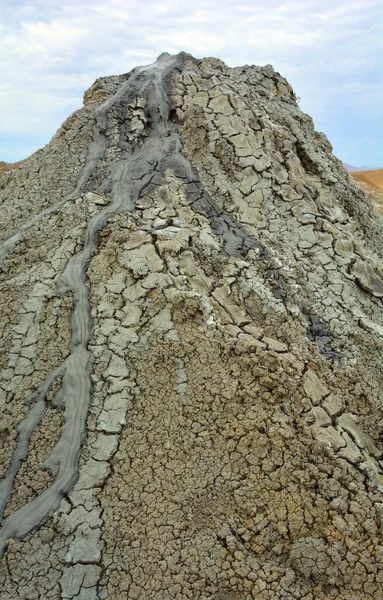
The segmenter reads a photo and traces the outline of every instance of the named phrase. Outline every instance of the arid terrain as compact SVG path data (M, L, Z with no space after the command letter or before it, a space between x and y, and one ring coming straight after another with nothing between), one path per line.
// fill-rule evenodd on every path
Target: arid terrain
M380 213L383 215L383 169L378 169L376 170L361 171L355 172L351 172L350 175L355 181L365 192L370 198Z
M357 181L361 181L373 186L383 189L383 168L381 169L372 170L353 172L351 173L353 178Z
M2 161L0 161L0 177L1 175L1 174L12 169L14 169L21 165L23 161L13 162L15 163L9 163Z

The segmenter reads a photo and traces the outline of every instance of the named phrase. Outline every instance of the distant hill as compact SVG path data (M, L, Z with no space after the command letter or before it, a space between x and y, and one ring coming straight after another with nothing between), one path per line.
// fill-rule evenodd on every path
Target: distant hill
M369 171L374 169L370 169L372 168L366 166L358 167L353 166L346 163L344 163L344 165L349 172Z
M19 161L14 163L7 163L3 161L0 161L0 175L4 172L9 170L17 168L23 161Z
M375 169L377 170L353 172L350 175L357 185L363 189L365 193L369 196L372 202L380 213L383 214L383 169Z
M383 168L379 169L363 171L358 171L351 174L355 180L362 181L370 185L383 189Z

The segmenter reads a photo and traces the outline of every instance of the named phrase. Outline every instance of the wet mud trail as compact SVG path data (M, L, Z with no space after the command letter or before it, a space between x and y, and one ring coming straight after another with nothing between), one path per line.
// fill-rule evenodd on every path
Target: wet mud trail
M53 382L62 374L62 388L60 392L60 400L65 407L63 431L59 440L45 463L55 478L53 484L40 495L5 519L0 531L0 555L4 552L8 539L22 537L38 526L58 507L63 496L72 489L78 477L78 462L82 445L86 437L86 420L91 401L91 379L93 357L88 347L92 329L89 292L87 281L87 268L97 249L98 234L110 218L119 213L132 211L142 189L154 175L156 166L167 156L176 155L180 148L180 141L175 131L170 129L168 117L170 109L168 100L163 88L163 80L179 59L165 55L149 67L137 68L123 88L100 108L97 117L99 126L106 120L108 111L113 109L114 104L124 100L124 96L134 94L148 97L148 110L151 120L151 130L147 140L126 159L114 166L111 176L112 185L111 204L92 217L86 229L82 250L70 259L57 286L57 292L61 295L68 293L73 295L73 312L71 320L72 337L70 347L71 352L63 365L56 370L26 402L35 404L26 417L19 425L17 447L4 480L0 484L0 507L1 513L12 493L12 485L21 463L28 453L28 444L33 432L45 413L45 398ZM78 195L85 185L107 146L107 140L103 137L99 127L95 132L87 163L79 179L78 185L71 197ZM57 206L45 211L26 224L2 246L2 260L11 251L24 232L51 211L56 210Z

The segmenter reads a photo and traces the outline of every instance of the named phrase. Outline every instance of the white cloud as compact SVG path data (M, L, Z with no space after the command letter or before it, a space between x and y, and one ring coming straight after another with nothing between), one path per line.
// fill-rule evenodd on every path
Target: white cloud
M161 2L134 0L82 0L77 4L55 0L12 0L5 0L0 28L0 54L2 58L2 75L0 91L0 131L22 135L27 128L29 133L46 134L47 141L70 111L81 106L83 90L98 76L127 71L139 64L150 64L163 50L173 53L185 50L197 56L217 55L230 65L270 63L290 80L308 112L319 115L331 105L331 110L338 110L340 120L364 106L369 113L379 115L379 77L381 82L382 9L380 0L310 0L302 1L262 0L244 1L220 0Z

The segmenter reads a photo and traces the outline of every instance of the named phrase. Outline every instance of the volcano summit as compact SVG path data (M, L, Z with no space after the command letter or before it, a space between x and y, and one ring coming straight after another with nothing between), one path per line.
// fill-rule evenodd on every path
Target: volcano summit
M383 385L383 234L382 220L362 190L355 186L324 135L315 131L311 118L300 111L291 85L270 66L229 68L217 58L198 60L185 53L174 56L162 54L155 63L123 75L99 78L84 95L84 107L69 117L47 146L0 176L2 353L0 444L1 478L0 585L2 600L28 599L125 600L376 600L383 596L382 508L383 504L382 415Z

